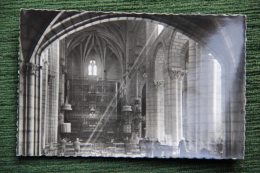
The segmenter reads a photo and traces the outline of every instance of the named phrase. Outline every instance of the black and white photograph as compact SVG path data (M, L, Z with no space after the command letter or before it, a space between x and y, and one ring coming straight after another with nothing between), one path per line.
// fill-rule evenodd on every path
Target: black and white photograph
M246 17L242 15L206 15L127 13L21 9L20 14L20 36L18 101L17 144L16 156L103 157L148 158L185 158L228 159L243 159L245 147L245 65Z

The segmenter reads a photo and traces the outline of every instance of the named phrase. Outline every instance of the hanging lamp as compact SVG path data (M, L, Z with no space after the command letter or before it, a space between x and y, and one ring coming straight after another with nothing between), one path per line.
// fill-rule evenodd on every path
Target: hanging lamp
M68 99L66 96L66 102L63 104L61 109L65 111L72 110L71 106L72 105L68 103Z

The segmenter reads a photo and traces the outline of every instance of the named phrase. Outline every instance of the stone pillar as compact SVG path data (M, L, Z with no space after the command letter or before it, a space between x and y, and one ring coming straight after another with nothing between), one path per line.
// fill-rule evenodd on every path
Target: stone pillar
M58 42L54 42L52 46L50 48L48 52L48 60L49 64L48 69L48 82L49 86L48 91L48 104L47 123L48 134L47 136L48 140L48 144L57 143L58 139L58 119L59 111L58 113L59 89L59 67L60 69L59 62L59 46Z
M132 125L131 130L132 134L131 139L132 143L138 143L141 137L141 112L142 114L141 110L140 101L138 98L136 101L135 99L134 115L133 114Z
M193 144L191 149L196 152L196 157L200 157L200 150L204 147L206 139L208 138L207 129L207 125L208 117L206 116L208 113L208 89L209 84L208 86L209 71L207 70L211 67L207 67L210 65L205 58L203 59L201 52L200 46L194 42L190 40L190 60L192 60L191 64L193 65L191 72L189 70L189 75L191 75L189 79L189 80L192 85L190 85L191 89L191 91L195 91L194 92L190 92L191 98L195 98L189 103L194 106L191 108L194 113L190 112L189 117L189 118L193 119L193 124L191 121L191 125L193 129L191 133L192 133L191 137L193 137L192 141L192 145ZM195 74L190 74L190 73L194 73ZM194 131L195 133L192 132Z
M178 88L178 92L179 96L178 94L179 99L178 102L179 100L178 106L179 104L179 122L178 127L180 128L179 132L179 136L181 140L183 137L183 121L182 106L183 99L182 95L183 89L183 80L186 73L186 71L182 70L180 73L179 78Z
M26 132L25 134L26 126L26 102L27 104L26 95L26 91L27 93L26 86L25 87L26 83L27 76L26 78L27 72L27 67L25 62L20 61L19 78L19 91L18 89L19 97L19 107L18 124L19 122L18 128L18 132L17 141L18 139L17 148L17 156L26 155L25 151L26 149Z
M153 81L151 75L149 75L148 78L147 86L146 99L146 107L146 137L148 137L151 139L157 138L156 133L157 135L157 119L156 115L157 111L157 104L156 89Z
M36 58L36 64L39 64L39 66L37 66L37 70L35 72L35 95L34 99L35 97L34 118L34 155L39 155L39 151L40 141L39 137L41 136L39 135L40 129L40 118L41 114L40 109L41 109L40 102L41 84L40 80L41 76L41 62L40 64L41 59L39 55L37 55Z
M42 121L41 140L41 145L42 151L45 147L45 145L47 133L47 119L48 101L48 63L46 59L45 58L43 69L42 80L42 113L41 111L42 117Z
M61 110L61 106L64 104L65 100L65 77L67 73L66 58L65 40L64 39L60 41L60 55L59 53L60 59L60 65L59 76L60 74L59 83L59 104L58 102L59 108L59 113L58 122L59 120L58 127L58 141L62 140L61 139L61 127L64 122L64 112L65 111Z
M39 116L38 121L38 141L37 148L38 146L38 151L37 155L41 155L42 149L43 151L42 142L42 128L43 124L42 126L43 119L42 108L43 108L42 104L43 98L43 69L42 69L44 65L43 66L45 59L41 57L38 59L40 59L40 63L41 69L40 67L38 82L39 80L39 96L38 101L39 99L38 105L39 109L38 107L38 118Z
M53 57L52 57L54 60L52 65L53 69L52 73L54 73L54 77L52 81L54 83L50 84L52 85L52 93L50 94L53 94L52 101L52 116L51 114L52 120L52 139L51 139L53 143L57 143L58 141L58 126L59 106L59 76L59 67L60 69L59 62L59 42L58 44L57 42L55 47L53 47Z
M65 102L64 103L65 97L64 95L65 93L64 87L65 83L65 74L61 74L59 84L60 84L59 87L59 104L58 102L59 107L58 110L59 108L58 114L59 112L58 123L58 140L59 142L62 138L61 133L61 129L62 125L64 122L64 112L61 108L62 106Z
M28 156L32 156L35 154L34 151L35 138L34 137L35 124L34 120L35 116L35 76L37 69L38 71L38 66L32 63L28 63L30 64L27 64L28 69L27 74L29 80L28 87L28 115L27 132L28 137L27 139L28 143L27 148L27 154Z
M244 158L244 154L245 126L245 101L244 97L245 93L245 86L244 82L245 76L244 70L239 72L235 72L236 74L232 76L244 76L239 79L233 79L232 83L230 83L230 135L230 141L231 146L230 150L230 154L229 158L235 158L240 159ZM241 66L245 65L241 62ZM241 67L240 67L240 69L245 69Z
M164 139L165 133L165 120L164 103L164 81L162 80L160 81L154 81L157 95L156 96L157 100L156 107L157 107L156 112L156 127L153 128L156 128L156 134L155 138L157 138L160 142L166 140Z
M37 72L36 70L35 81L35 133L35 152L34 154L38 156L41 154L41 120L42 112L41 114L42 102L42 66L42 60L40 56L37 56L36 60L37 64L39 64Z
M171 81L171 86L170 91L171 89L170 96L170 100L171 114L170 114L166 116L171 116L167 118L169 122L167 122L166 128L168 141L166 143L169 145L178 146L178 144L182 136L182 117L181 112L182 106L181 102L182 102L181 94L180 94L182 91L182 84L180 85L184 76L186 72L184 71L180 68L176 67L173 67L169 69L169 73Z
M197 128L196 129L197 132L196 137L197 152L199 155L199 153L202 148L206 148L208 151L210 142L213 137L212 127L214 126L213 119L213 86L213 77L214 79L213 72L212 59L205 54L206 55L201 55L202 57L201 63L197 60L196 70L198 75L197 77L198 79L196 90L198 91L198 96L196 99L196 103L197 103L196 107L198 121L196 123Z
M171 97L171 79L169 78L168 69L166 74L165 72L164 79L164 101L165 121L165 132L164 130L165 135L165 139L164 144L166 145L171 144L168 142L172 139L170 139L171 131L171 116L172 112L171 102L172 104Z
M44 94L43 111L43 129L42 142L43 140L42 145L42 147L45 148L45 143L48 143L48 118L49 100L48 95L49 97L49 89L48 85L49 80L48 75L49 77L48 71L49 73L48 66L48 62L46 59L44 69Z
M196 140L197 142L196 135L197 137L196 125L199 120L196 116L197 116L197 109L196 102L197 94L196 81L197 77L196 64L197 66L196 59L196 44L193 40L189 40L189 59L187 68L188 72L187 79L187 108L186 112L187 120L187 136L185 136L189 150L191 150L195 151L196 149Z

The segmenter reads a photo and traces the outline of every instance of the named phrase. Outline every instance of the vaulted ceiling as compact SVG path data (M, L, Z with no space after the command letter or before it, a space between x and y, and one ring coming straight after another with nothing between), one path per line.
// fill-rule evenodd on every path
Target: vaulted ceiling
M96 31L99 37L90 37L90 33L84 33L91 38L85 38L91 42L94 38L98 44L98 40L104 40L109 47L110 50L118 57L123 48L121 43L124 41L124 33L120 33L123 29L123 25L119 22L128 20L141 21L139 20L154 21L175 27L180 32L202 45L206 45L211 51L216 53L223 63L228 67L233 63L234 66L242 62L237 61L236 57L244 56L244 50L237 46L239 44L244 41L244 36L238 39L237 32L242 32L245 17L243 16L205 15L185 15L149 14L144 13L140 14L130 13L115 13L93 12L58 11L36 10L21 10L21 60L26 62L35 61L36 55L40 55L43 50L55 40L67 37L75 32L81 32L82 28L91 28L95 26L99 29L92 33L93 36ZM102 23L109 23L102 27L96 26ZM105 31L110 30L109 34ZM114 23L111 21L118 21Z
M108 22L93 26L80 31L74 34L69 35L66 39L66 55L70 55L71 51L75 51L80 54L79 56L82 62L87 61L89 53L93 50L97 53L103 64L113 53L117 58L122 66L124 62L124 56L126 49L126 44L127 35L129 30L138 30L139 26L142 21L115 21L113 22Z

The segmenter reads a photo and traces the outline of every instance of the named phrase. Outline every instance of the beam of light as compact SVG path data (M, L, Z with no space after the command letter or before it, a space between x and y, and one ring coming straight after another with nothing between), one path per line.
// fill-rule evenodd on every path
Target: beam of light
M139 60L141 57L141 56L150 41L153 35L155 35L157 29L156 26L148 40L147 41L145 45L136 59L133 65L129 71L129 73L127 73L126 78L125 78L123 83L126 83L126 79L133 70L134 69L136 70L133 73L134 76L137 71L137 70L142 63L145 58L141 59L139 64L137 64ZM100 125L102 120L103 120L107 113L110 107L114 101L117 97L117 96L121 90L123 86L122 84L120 87L120 89L118 89L113 98L107 107L103 114L99 120L99 121L95 128L91 134L88 140L87 139L87 143L89 143L93 137L95 132L96 132ZM94 139L96 140L98 136L99 136L101 132L99 130L99 133L98 133L96 138ZM129 82L125 87L127 88L129 86L130 82ZM133 79L129 80L131 81ZM154 41L156 38L155 36L155 38ZM136 66L138 67L135 67Z

